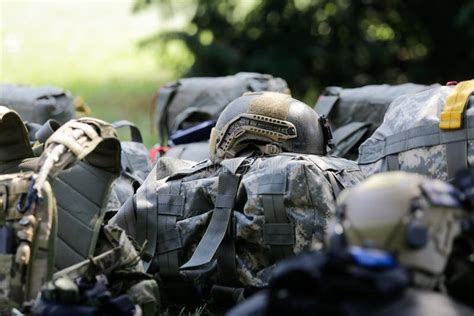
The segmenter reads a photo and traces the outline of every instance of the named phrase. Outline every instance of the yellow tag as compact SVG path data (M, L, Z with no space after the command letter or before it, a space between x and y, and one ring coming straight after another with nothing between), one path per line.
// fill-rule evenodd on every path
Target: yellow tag
M448 97L445 104L440 116L439 128L442 129L449 130L458 129L462 127L463 115L470 96L474 91L474 80L469 80L458 83L454 89Z

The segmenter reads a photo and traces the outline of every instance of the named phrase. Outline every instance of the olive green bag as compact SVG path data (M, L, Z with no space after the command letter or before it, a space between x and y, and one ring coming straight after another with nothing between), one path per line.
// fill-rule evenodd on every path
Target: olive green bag
M70 121L61 127L49 137L44 146L44 150L40 157L35 157L29 143L25 126L17 113L5 107L0 107L0 174L7 174L22 171L39 171L44 165L49 165L46 172L56 197L58 212L58 239L56 245L56 250L59 255L55 259L55 269L62 269L94 255L99 230L103 220L112 183L120 173L120 145L114 128L109 124L99 120L90 118L82 118Z
M35 298L43 284L52 278L57 227L57 211L55 198L50 184L46 181L38 191L34 191L35 179L35 174L31 172L0 175L0 315L10 315L10 310L19 306L23 303Z

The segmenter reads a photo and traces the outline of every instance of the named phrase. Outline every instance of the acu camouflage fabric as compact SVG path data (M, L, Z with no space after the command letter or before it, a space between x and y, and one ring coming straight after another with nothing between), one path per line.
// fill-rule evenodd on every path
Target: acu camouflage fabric
M474 166L474 141L473 137L474 123L474 97L470 96L470 102L466 107L462 130L445 131L439 130L439 117L448 96L454 89L450 86L444 86L434 88L414 94L406 95L397 98L390 106L381 125L368 140L359 147L359 165L365 175L396 169L423 174L438 179L447 180L454 175L448 175L448 165L449 145L458 142L464 142L463 149L467 155L467 166ZM390 167L390 156L395 157L395 167ZM463 156L455 159L462 160Z
M327 221L335 208L335 195L328 174L332 174L341 187L350 187L362 180L362 175L356 163L344 159L300 154L281 154L276 156L252 157L245 159L237 171L242 174L234 203L233 222L235 233L233 240L236 250L236 265L239 283L245 287L261 287L267 285L274 260L269 246L265 241L264 231L265 219L262 188L273 183L272 176L281 175L283 180L278 193L282 198L284 211L288 221L293 225L291 252L296 253L311 247L322 242ZM135 217L147 212L157 212L157 209L148 209L144 206L154 203L167 205L162 192L179 192L184 202L181 216L177 217L175 226L179 233L181 248L179 259L180 265L187 261L193 254L209 224L216 202L219 175L230 171L233 158L217 164L203 162L185 170L171 167L165 172L157 176L156 170L151 173L144 185L151 188L146 201L140 200L137 191L135 207L122 208L113 220L135 237L140 234L139 220L126 214L136 211ZM163 273L162 266L154 266L165 252L161 243L163 232L154 228L158 236L157 253L149 271L158 269ZM176 163L185 165L190 163L174 159L167 162L172 166ZM164 216L158 215L158 226Z

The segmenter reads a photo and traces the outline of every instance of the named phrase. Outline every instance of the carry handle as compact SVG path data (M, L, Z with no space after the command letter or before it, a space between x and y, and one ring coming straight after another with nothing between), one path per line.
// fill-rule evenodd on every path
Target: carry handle
M112 123L112 126L116 129L127 127L130 129L131 136L131 140L134 142L143 143L143 139L140 130L131 122L127 120L120 120Z
M463 119L466 106L469 102L469 98L474 92L474 79L472 80L464 81L457 84L453 90L448 96L445 104L440 115L439 128L445 130L451 130L460 129L462 126Z

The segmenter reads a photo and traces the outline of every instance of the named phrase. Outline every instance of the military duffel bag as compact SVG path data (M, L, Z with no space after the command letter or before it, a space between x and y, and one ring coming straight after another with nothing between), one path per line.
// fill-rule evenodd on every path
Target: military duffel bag
M63 125L48 138L40 157L35 157L28 139L26 128L18 114L13 110L0 106L0 174L8 174L23 171L41 171L43 167L48 166L44 169L43 178L47 176L55 194L58 207L58 239L56 243L56 251L59 255L55 259L55 269L62 269L94 255L100 227L103 223L105 213L112 182L120 175L120 145L114 128L108 123L92 118L82 118L70 121Z
M0 84L0 104L15 110L19 113L23 120L33 123L43 124L49 119L53 119L61 123L63 123L75 117L75 111L74 98L66 91L60 88L44 86L45 87L34 87L9 84Z
M157 127L160 146L167 146L169 137L176 131L210 120L216 120L218 116L229 102L249 91L273 91L290 93L287 84L283 79L274 77L266 74L242 72L232 76L218 77L207 77L185 78L168 84L160 88L156 96L155 115L155 123ZM207 133L206 137L194 140L195 141L207 140L209 138L210 128Z
M25 302L35 299L43 284L52 278L53 271L57 228L56 201L50 185L47 181L39 189L35 185L36 175L30 172L0 175L0 315L10 315L12 309L20 307Z
M459 82L456 86L446 86L436 87L415 94L405 95L398 98L391 104L385 116L383 124L375 131L373 135L359 147L359 165L366 175L384 171L397 170L420 173L437 179L446 180L452 179L457 171L474 165L474 95L474 80Z
M326 116L330 122L333 132L333 142L336 147L329 153L335 156L356 160L358 153L358 146L374 132L382 122L385 112L392 101L399 96L406 94L410 94L428 89L433 86L428 86L409 83L393 86L385 84L381 85L370 85L358 88L344 89L340 87L327 87L316 103L315 108L318 114Z
M322 241L327 219L335 207L335 196L339 191L360 181L362 176L356 164L348 160L313 155L291 154L282 154L274 157L243 157L225 160L219 164L213 164L208 161L196 164L186 169L181 168L191 163L167 157L162 158L133 198L125 204L111 221L122 227L141 244L147 241L144 256L149 273L158 273L163 282L160 286L164 301L179 302L189 302L191 297L199 300L211 292L214 299L237 300L246 288L259 288L265 286L275 261L316 245ZM192 290L183 284L193 282Z

